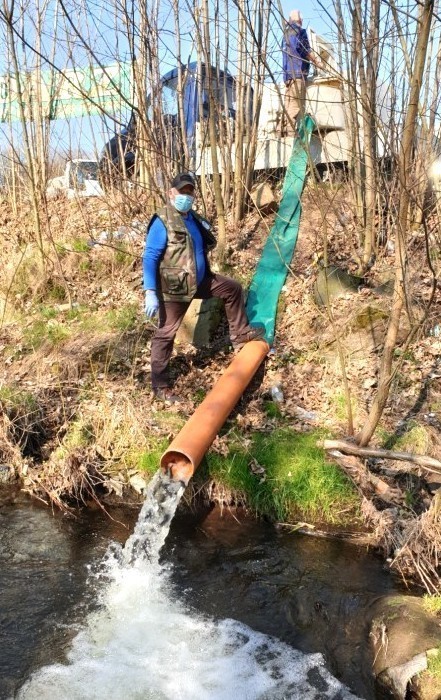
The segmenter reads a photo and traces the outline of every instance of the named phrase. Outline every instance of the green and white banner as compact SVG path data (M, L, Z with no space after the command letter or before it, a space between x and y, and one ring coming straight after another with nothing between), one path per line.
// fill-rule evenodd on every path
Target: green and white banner
M116 63L103 67L92 66L84 68L74 68L61 71L54 70L21 72L18 79L11 74L0 76L0 122L10 122L21 120L22 116L20 106L21 101L26 121L42 117L50 120L98 114L104 111L108 113L119 112L131 99L132 72L131 63Z

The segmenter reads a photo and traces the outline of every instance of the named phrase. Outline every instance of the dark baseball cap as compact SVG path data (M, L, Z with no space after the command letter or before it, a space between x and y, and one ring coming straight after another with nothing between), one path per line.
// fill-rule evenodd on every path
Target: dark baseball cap
M195 180L193 176L189 173L180 173L173 178L171 182L171 187L179 190L186 185L191 185L194 189L195 185Z

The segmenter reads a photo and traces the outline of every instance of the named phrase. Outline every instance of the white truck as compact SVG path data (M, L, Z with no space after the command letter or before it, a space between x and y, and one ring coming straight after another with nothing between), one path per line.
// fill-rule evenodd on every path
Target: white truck
M163 116L161 126L162 142L157 145L158 150L163 147L172 161L181 162L184 146L182 142L183 134L186 142L186 150L190 157L188 166L199 176L213 174L212 151L207 125L210 83L215 93L216 104L224 119L232 122L227 142L217 144L218 166L222 171L224 167L234 168L236 145L232 136L236 127L237 106L236 101L236 79L232 74L216 67L192 62L182 69L182 98L184 130L181 126L182 115L178 106L178 93L179 73L176 67L161 78ZM340 75L335 57L334 46L323 37L308 29L309 42L312 50L320 59L323 69L316 69L307 82L306 89L305 111L313 118L315 125L308 149L311 161L324 178L330 172L341 169L350 161L352 148L350 124L353 117L349 110L350 100L344 78ZM293 137L281 137L281 122L285 92L285 83L265 82L263 89L257 134L257 146L254 171L265 171L287 168L292 151ZM136 160L136 122L133 118L125 129L105 146L103 156L115 167L120 167L121 154L125 161L125 172L133 173ZM386 125L388 119L388 89L382 88L380 116ZM381 159L385 154L380 128L377 135L377 153ZM357 112L360 138L363 139L363 122L361 112ZM253 93L251 89L251 98L246 117L251 122ZM244 134L244 150L248 137Z
M104 193L99 181L99 161L95 159L74 159L67 161L63 175L57 177L49 180L46 192L47 197L51 198L56 196L61 193L65 193L68 199L103 196Z
M312 135L309 150L313 163L326 169L330 164L347 162L349 154L348 118L343 82L338 73L332 44L309 28L308 33L311 48L326 68L315 72L307 84L305 109L315 120L316 129ZM213 173L212 153L208 136L206 119L209 113L209 100L208 75L210 70L218 106L227 119L232 121L232 133L236 116L236 80L234 76L214 66L209 67L193 62L183 68L183 93L184 129L190 161L190 168L198 175ZM292 151L293 137L280 137L280 126L285 90L285 84L264 83L258 130L258 144L254 170L267 170L287 167ZM178 69L174 68L161 78L162 89L163 139L171 159L181 161L183 149L178 102ZM123 172L120 161L122 156L125 161L125 171L130 174L134 169L136 146L136 122L134 118L123 131L108 142L103 150L102 159ZM234 166L235 158L235 142L222 145L223 150L228 149L230 164ZM218 145L218 163L222 170L224 162Z

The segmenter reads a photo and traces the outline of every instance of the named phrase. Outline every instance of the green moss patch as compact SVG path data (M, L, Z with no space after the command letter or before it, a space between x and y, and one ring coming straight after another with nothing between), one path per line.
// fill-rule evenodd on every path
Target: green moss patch
M36 397L30 392L21 390L18 387L5 385L0 388L0 404L3 410L4 410L8 413L12 411L27 414L34 412L38 410L38 402Z

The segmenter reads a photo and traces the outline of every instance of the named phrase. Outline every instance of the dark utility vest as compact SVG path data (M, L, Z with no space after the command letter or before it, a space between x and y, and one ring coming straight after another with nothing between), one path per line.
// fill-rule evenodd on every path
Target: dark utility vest
M165 301L191 301L196 293L197 286L195 257L192 238L185 225L184 220L177 210L170 203L158 211L152 218L148 227L148 231L155 219L159 218L166 228L167 236L167 245L159 266L159 287ZM206 252L216 247L216 240L211 231L211 226L208 221L192 211L193 216L198 225L203 241L207 273L209 268Z

